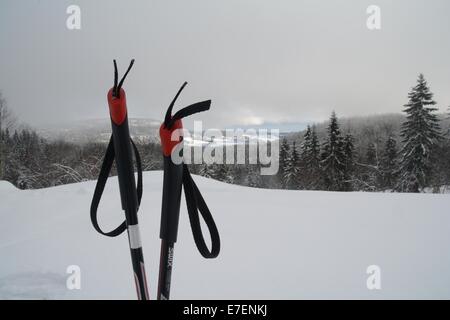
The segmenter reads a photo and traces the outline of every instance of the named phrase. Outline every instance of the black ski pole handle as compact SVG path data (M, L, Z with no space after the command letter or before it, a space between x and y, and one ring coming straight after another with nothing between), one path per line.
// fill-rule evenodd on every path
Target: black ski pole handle
M167 241L169 243L176 243L177 239L181 196L183 172L183 165L173 163L170 157L164 156L163 159L164 172L163 185L163 193L161 213L160 235L160 239Z

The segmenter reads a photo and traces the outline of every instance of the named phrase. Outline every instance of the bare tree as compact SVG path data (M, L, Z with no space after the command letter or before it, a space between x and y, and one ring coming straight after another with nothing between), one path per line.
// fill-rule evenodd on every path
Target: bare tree
M6 100L3 96L1 92L0 93L0 132L4 131L5 130L11 130L14 126L17 123L16 118L8 107L7 104Z
M4 139L4 130L10 130L13 126L16 120L11 111L8 109L6 101L0 91L0 180L3 177L5 160L6 155Z

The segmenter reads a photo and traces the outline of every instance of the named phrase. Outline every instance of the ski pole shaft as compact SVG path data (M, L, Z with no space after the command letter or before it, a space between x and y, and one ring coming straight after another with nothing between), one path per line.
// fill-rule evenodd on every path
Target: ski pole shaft
M170 243L162 239L161 244L160 269L159 274L157 300L168 300L170 297L170 290L173 261L174 247L174 243Z
M160 267L158 286L158 300L169 300L174 250L174 245L177 240L181 196L183 168L182 164L176 164L172 161L171 156L164 154L164 171L163 194L161 216L161 225L160 232L161 244ZM179 122L178 128L181 128L181 122Z

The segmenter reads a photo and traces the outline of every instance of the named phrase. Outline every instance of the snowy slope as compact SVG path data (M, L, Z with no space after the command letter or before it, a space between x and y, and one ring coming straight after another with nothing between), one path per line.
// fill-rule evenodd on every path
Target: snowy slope
M205 261L196 250L190 231L184 200L181 215L179 240L175 249L175 267L173 277L172 298L212 298L280 298L293 299L324 298L450 298L450 197L446 195L432 195L306 192L261 190L229 185L199 177L195 177L216 219L222 238L222 252L218 259ZM95 181L33 191L20 191L4 181L0 183L0 298L36 298L53 299L104 298L135 299L135 294L126 235L115 238L106 238L96 233L90 224L89 207ZM159 251L159 223L162 172L147 172L144 177L144 197L140 212L140 221L151 297L155 297ZM100 209L101 225L112 227L122 221L118 192L117 179L109 180ZM373 264L380 265L382 274L382 291L369 291L366 287L366 267ZM81 290L66 290L66 267L78 264L81 268Z

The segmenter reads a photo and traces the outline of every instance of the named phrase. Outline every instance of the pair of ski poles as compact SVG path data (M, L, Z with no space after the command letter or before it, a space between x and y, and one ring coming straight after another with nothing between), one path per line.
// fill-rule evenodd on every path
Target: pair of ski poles
M133 59L122 79L118 83L118 73L116 61L114 59L114 85L107 94L112 128L112 135L107 148L91 204L91 220L95 229L104 236L115 237L127 230L137 296L139 300L148 300L149 298L141 240L137 214L143 193L142 168L140 156L137 148L130 136L128 122L128 115L125 92L122 86L134 63ZM176 151L182 158L182 135L176 130L182 130L182 118L200 112L210 109L211 100L196 103L180 110L172 116L172 109L179 95L187 83L184 83L169 106L163 123L160 129L161 143L164 160L164 173L163 192L160 233L161 242L160 265L157 296L158 300L169 300L170 292L174 245L177 239L182 186L184 189L189 218L195 243L204 258L214 258L218 256L220 249L220 238L217 228L210 212L199 190L191 176L188 167L183 163L176 163L172 160L172 156ZM105 185L114 162L116 163L122 207L125 213L125 221L114 230L105 233L100 227L97 218L97 211ZM203 218L209 230L211 238L211 251L207 247L201 229L199 212ZM138 180L136 185L133 162L133 152L136 163ZM180 138L173 139L175 135Z

